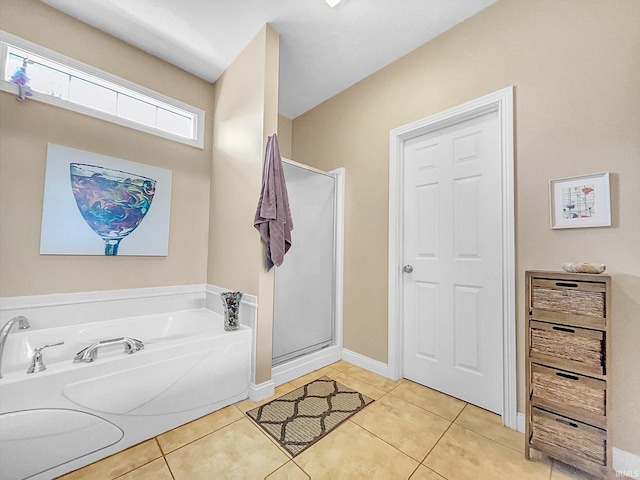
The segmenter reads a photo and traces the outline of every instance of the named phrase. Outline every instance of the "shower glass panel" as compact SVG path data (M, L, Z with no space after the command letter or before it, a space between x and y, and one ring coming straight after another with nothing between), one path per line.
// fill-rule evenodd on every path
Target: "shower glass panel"
M293 221L292 246L286 255L283 265L276 268L275 279L273 341L273 364L276 365L331 345L334 337L335 297L336 204L336 180L334 176L317 172L298 166L283 162L284 171Z

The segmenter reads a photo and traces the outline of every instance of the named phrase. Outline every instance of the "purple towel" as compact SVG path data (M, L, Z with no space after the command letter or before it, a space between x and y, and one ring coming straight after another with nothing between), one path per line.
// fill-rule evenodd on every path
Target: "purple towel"
M285 180L276 133L268 139L263 170L263 182L259 200L254 220L254 226L260 233L262 239L265 243L267 248L266 262L267 270L271 269L274 265L279 266L283 263L285 255L292 243L291 238L291 233L293 226Z

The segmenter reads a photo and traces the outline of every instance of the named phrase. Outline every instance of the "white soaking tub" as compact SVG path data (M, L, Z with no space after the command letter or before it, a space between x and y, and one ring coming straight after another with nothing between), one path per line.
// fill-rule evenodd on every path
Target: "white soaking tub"
M81 467L247 397L250 379L251 330L243 325L233 332L223 331L223 316L205 309L199 309L44 329L15 330L7 338L2 366L4 378L0 380L0 476L3 480L26 479L50 479ZM132 354L125 353L123 344L101 349L92 363L74 363L73 359L79 351L94 343L119 337L131 337L142 341L145 348ZM38 373L26 374L35 348L61 341L66 343L42 350L46 370Z

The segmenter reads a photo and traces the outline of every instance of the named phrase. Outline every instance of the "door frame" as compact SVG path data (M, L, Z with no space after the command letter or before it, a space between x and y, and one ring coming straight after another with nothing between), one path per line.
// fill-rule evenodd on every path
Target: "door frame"
M415 137L440 130L494 112L498 112L501 151L501 198L502 252L502 286L503 306L502 310L503 362L503 425L517 430L516 331L515 300L515 253L514 158L514 105L513 101L514 87L510 86L503 89L441 112L397 128L390 131L389 174L389 266L388 319L388 375L395 380L403 378L403 283L402 279L403 251L403 217L404 173L403 150L404 142Z

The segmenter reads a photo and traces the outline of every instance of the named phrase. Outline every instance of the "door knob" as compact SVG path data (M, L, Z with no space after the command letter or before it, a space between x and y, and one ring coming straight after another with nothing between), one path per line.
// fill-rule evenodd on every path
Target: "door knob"
M406 273L410 273L413 272L413 267L410 265L406 265L403 267L403 271Z

